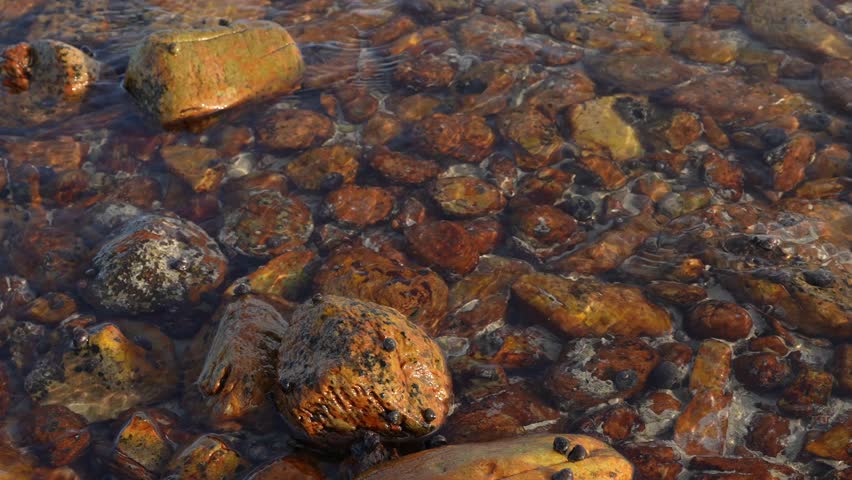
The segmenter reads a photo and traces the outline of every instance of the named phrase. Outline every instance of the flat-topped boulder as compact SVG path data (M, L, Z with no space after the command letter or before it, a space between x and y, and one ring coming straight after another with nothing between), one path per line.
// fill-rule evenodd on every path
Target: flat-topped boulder
M172 125L206 116L254 99L289 93L299 88L304 68L304 63L298 47L286 30L276 23L265 21L239 21L229 24L197 29L163 31L152 34L132 53L125 77L124 86L142 108L155 116L165 125Z

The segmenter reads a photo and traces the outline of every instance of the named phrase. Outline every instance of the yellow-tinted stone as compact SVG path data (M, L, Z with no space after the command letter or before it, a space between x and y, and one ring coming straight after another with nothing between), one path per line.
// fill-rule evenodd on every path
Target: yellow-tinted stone
M161 155L170 172L184 180L195 192L207 192L217 189L225 174L224 165L216 165L215 162L220 156L217 150L210 148L199 148L181 145L176 145L162 148Z
M629 461L603 442L583 435L560 435L569 441L569 448L581 444L588 453L584 460L573 461L553 449L555 434L531 434L493 442L454 445L424 451L382 464L360 475L357 480L429 480L439 478L443 480L548 480L564 469L570 469L574 480L595 480L599 479L626 480L633 478L633 468Z
M621 162L641 156L643 151L638 134L632 126L625 122L613 107L620 98L630 98L626 94L595 99L573 107L570 111L569 116L572 132L572 137L582 148L595 152L609 152L613 160Z
M190 30L171 30L154 33L132 54L127 70L124 86L143 108L157 116L164 126L205 116L252 99L290 92L298 88L304 69L303 59L294 41L284 28L274 23L265 21L240 21L229 25Z
M814 13L817 2L813 0L751 0L745 10L745 21L749 28L756 34L776 46L800 49L835 58L852 59L852 45L841 32L822 22Z

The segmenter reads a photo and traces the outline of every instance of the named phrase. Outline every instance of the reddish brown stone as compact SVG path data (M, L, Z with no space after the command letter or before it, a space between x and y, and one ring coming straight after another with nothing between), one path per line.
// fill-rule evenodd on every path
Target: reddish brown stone
M255 172L229 181L223 186L224 200L226 204L237 204L241 202L245 202L259 191L267 190L279 193L286 196L289 192L287 177L277 172L272 172L264 171L262 172Z
M522 110L514 110L500 115L497 122L500 133L506 139L513 151L517 165L524 170L531 170L555 163L561 159L564 142L557 130L555 122L535 109L530 108Z
M448 221L434 221L416 225L406 230L405 235L411 254L425 264L443 271L451 275L465 275L473 270L479 262L479 256L474 238L459 223Z
M219 162L221 156L217 150L209 148L202 148L180 145L162 147L160 153L167 168L172 174L180 178L196 192L204 192L215 191L219 186L225 175L225 166Z
M736 5L729 3L718 3L710 6L706 17L712 27L717 28L727 28L740 22L742 15L742 13Z
M258 468L251 472L244 480L323 480L327 478L315 464L307 459L293 456L287 456L273 461Z
M389 216L394 206L395 200L394 196L386 189L378 187L363 187L352 185L348 185L329 193L325 200L325 205L332 218L344 224L360 228L383 221Z
M4 419L6 415L12 399L12 394L9 375L7 368L4 363L0 363L0 420Z
M818 457L841 462L848 463L852 462L852 452L849 447L852 442L852 418L848 417L838 422L827 431L819 434L810 440L805 446L805 451Z
M707 294L706 290L699 286L670 281L658 281L650 284L646 289L648 293L669 303L684 307L694 305L707 298Z
M439 335L456 335L472 338L490 323L505 319L511 286L519 276L532 272L532 267L522 261L496 256L484 256L474 271L453 286L450 292L449 308L451 312L441 321Z
M712 64L726 64L735 60L738 52L738 46L737 42L721 33L695 24L691 24L679 28L675 28L672 35L673 44L671 50L697 62Z
M773 353L757 353L738 356L733 363L735 376L740 383L750 390L759 391L766 391L775 389L785 385L791 379L791 367L786 359Z
M638 406L639 415L645 427L643 433L644 436L654 437L665 431L669 430L680 413L682 406L681 402L670 390L659 390L651 393L641 400Z
M383 145L388 143L401 134L403 130L403 126L399 120L394 116L383 112L379 112L371 117L364 126L362 133L362 137L365 144L370 145Z
M9 261L14 271L27 279L35 287L43 291L58 290L72 290L84 269L89 253L81 238L74 231L45 225L30 224L12 238L12 245L8 254Z
M594 274L605 272L616 268L627 258L634 253L651 234L660 228L656 221L649 215L641 214L630 219L619 226L607 231L593 243L583 247L553 264L553 269L559 272L569 273Z
M726 343L715 340L703 341L698 350L690 377L689 389L694 394L703 391L721 392L725 390L731 371L732 348Z
M605 157L596 155L583 155L577 161L576 166L579 170L581 174L587 178L589 183L598 186L607 190L614 190L620 188L626 184L627 178L621 169L616 163Z
M751 352L760 352L775 353L784 357L789 351L789 349L781 336L775 335L768 336L755 338L750 341L748 347Z
M708 115L702 115L701 119L704 135L710 145L719 150L725 150L730 147L730 140L727 135L719 126L714 118Z
M570 106L582 103L595 97L595 84L581 71L574 69L566 69L557 73L553 73L529 92L525 97L525 104L537 108L552 120L556 120L559 114Z
M22 316L37 322L45 324L56 324L77 312L77 303L72 297L60 292L50 292L34 300L27 305L22 312Z
M564 196L563 195L573 182L575 176L560 169L545 167L539 169L524 177L521 181L518 187L518 196L533 203L546 205L555 203Z
M415 269L406 267L384 256L364 247L342 248L330 256L314 277L315 289L322 293L361 299L394 308L430 333L435 333L438 324L444 317L447 310L448 288L440 277L428 269Z
M438 113L429 116L421 120L415 127L413 134L420 151L428 155L472 163L479 162L491 152L496 141L496 137L494 133L482 117L474 115L464 114L447 115Z
M788 439L791 433L789 420L783 417L770 413L765 413L761 412L754 415L750 424L748 433L746 437L746 445L750 448L771 457L776 457L783 452L786 447Z
M816 143L812 136L800 135L793 138L787 143L768 153L765 158L765 162L772 167L773 174L772 185L773 189L782 192L786 192L796 187L805 177L805 168L811 160L816 150Z
M818 151L815 156L814 160L807 168L807 178L830 178L852 174L852 154L845 146L835 143L826 146Z
M724 198L731 201L737 201L741 198L743 191L744 176L741 168L716 152L711 150L704 155L703 162L704 175L708 185L709 186L718 190L718 194Z
M638 288L620 284L603 283L594 278L584 277L569 279L554 275L537 273L520 277L512 287L513 299L519 305L533 313L535 318L546 322L569 337L598 336L609 334L631 337L638 336L659 336L671 331L671 319L668 312L647 300Z
M525 432L524 427L543 424L549 427L555 424L559 418L559 412L548 405L535 391L534 386L526 382L507 384L497 392L478 399L471 399L453 413L452 419L444 433L452 443L487 441L516 436Z
M542 368L556 361L562 348L562 341L548 330L538 326L522 327L507 325L497 330L492 331L478 337L471 349L471 353L475 358L490 361L506 368L517 369Z
M729 408L732 398L732 394L709 390L704 390L695 394L675 423L673 440L688 455L702 455L723 454L725 450L728 424Z
M136 480L153 480L161 475L174 452L175 447L172 439L167 436L169 419L161 415L151 415L152 412L136 411L121 428L116 437L109 467L111 471L124 477Z
M365 122L377 112L379 107L379 102L377 98L371 94L366 86L350 82L338 86L334 89L336 97L339 101L344 118L351 123L356 124Z
M330 295L322 295L298 307L291 317L292 328L281 340L277 371L279 388L274 389L276 405L289 424L303 437L321 445L348 445L357 439L359 430L371 430L385 439L414 439L428 434L444 424L452 401L452 381L440 348L424 332L396 310L373 303Z
M635 470L634 480L676 480L683 469L680 456L675 449L667 445L654 443L640 444L629 443L618 447L618 451L634 464Z
M525 52L519 55L518 50L529 50L530 47L523 45L525 31L514 22L498 17L483 15L473 15L468 19L458 24L457 35L460 47L467 52L476 54L481 57L492 58L496 57L506 60L510 58L527 57L521 61L512 63L529 63L532 52Z
M847 343L836 346L834 354L834 371L837 382L836 385L837 390L840 394L848 396L852 395L852 344Z
M258 124L257 129L260 144L270 149L289 150L299 150L317 146L332 136L334 132L334 125L331 119L321 114L309 110L293 109L275 110L269 115L261 119Z
M700 339L711 338L717 338L725 340L735 341L746 337L750 334L752 326L752 320L747 310L733 303L714 300L707 300L698 304L689 314L685 323L686 329L692 336Z
M637 432L641 432L644 427L636 409L626 404L621 403L597 412L579 421L572 430L594 437L611 444L631 439Z
M402 86L414 91L440 89L448 87L455 77L457 67L445 57L438 56L431 54L420 54L422 55L408 57L397 65L393 75L394 80Z
M816 413L817 409L827 404L830 397L833 381L833 377L826 372L815 370L809 367L804 367L797 375L792 382L783 392L777 403L779 410L788 415L795 417L807 417Z
M563 253L584 239L583 232L577 232L577 221L561 209L547 205L535 205L513 213L512 218L513 235L512 242L515 248L522 253L533 257L541 261Z
M394 111L403 122L416 122L433 113L437 107L441 104L441 101L437 98L423 94L415 94L401 98L394 106Z
M504 237L503 227L500 221L494 216L481 217L461 222L465 230L470 234L473 239L476 251L481 255L490 253L499 246Z
M561 359L548 371L545 381L545 386L554 396L555 400L563 410L572 411L582 410L605 403L617 398L625 399L641 392L650 373L658 361L658 354L642 340L617 337L613 342L607 342L596 339L581 339L572 341L565 345Z
M298 197L281 195L279 192L271 190L257 190L244 196L242 201L236 202L225 209L223 225L218 234L218 241L233 253L258 258L271 258L291 249L305 245L314 227L310 210Z
M769 480L805 480L804 476L795 469L784 464L771 463L758 457L723 457L711 455L693 457L689 464L690 471L705 470L719 472L732 472L729 474L705 475L692 478L716 478L720 479L731 478L735 479L742 478Z
M50 464L54 466L63 466L72 463L83 455L88 448L91 441L91 434L87 428L87 423L85 418L60 405L48 405L35 408L32 414L32 428L31 433L33 442L46 450Z
M223 437L212 434L205 434L186 447L171 460L167 465L165 477L201 479L208 479L213 478L225 480L235 480L244 471L248 469L248 463Z
M331 146L325 146L308 150L286 166L286 174L300 189L313 190L328 189L327 184L335 186L354 182L360 165L358 160L360 153L358 149L352 146L339 144Z
M852 83L852 60L847 58L846 61L842 60L833 60L822 65L820 72L821 80L820 84L828 99L831 104L848 112L852 112Z
M406 154L398 152L394 152L385 148L377 148L371 156L370 165L384 177L390 181L396 183L413 184L415 185L425 183L438 175L440 168L438 164L430 160L421 160Z
M441 177L431 186L430 193L432 197L445 214L454 217L476 217L501 211L506 206L506 199L498 189L493 185L473 176Z

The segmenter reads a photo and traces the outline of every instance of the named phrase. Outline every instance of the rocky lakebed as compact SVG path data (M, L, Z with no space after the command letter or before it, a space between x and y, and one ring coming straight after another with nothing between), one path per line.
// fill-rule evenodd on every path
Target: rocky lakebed
M687 480L851 480L852 470L852 2L835 0L0 0L0 480Z

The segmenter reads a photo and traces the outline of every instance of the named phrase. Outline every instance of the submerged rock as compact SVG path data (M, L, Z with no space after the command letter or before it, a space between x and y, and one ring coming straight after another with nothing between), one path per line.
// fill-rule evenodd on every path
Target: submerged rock
M91 85L98 80L101 68L99 63L81 50L65 43L53 40L39 40L31 43L21 43L9 47L0 54L0 77L4 86L8 87L14 92L27 91L32 86L46 93L68 98L79 97L86 93Z
M843 59L852 59L852 43L840 32L822 21L814 12L818 2L811 0L750 0L745 11L745 23L757 35L778 46L799 49L825 56Z
M437 478L448 480L480 480L519 479L540 480L559 479L592 480L600 479L627 480L633 478L633 466L613 449L604 443L587 436L566 434L558 436L565 439L568 451L584 453L569 456L555 450L554 434L531 434L494 442L454 445L424 451L382 464L358 476L358 480L392 480L404 478L410 480L427 480Z
M601 336L608 334L630 336L660 336L672 331L671 317L668 312L648 301L638 288L619 284L606 284L592 278L567 279L554 275L536 273L520 277L512 287L513 299L536 314L540 318L570 337Z
M254 99L287 93L298 88L304 69L304 64L298 48L286 30L275 23L264 21L239 21L228 25L191 30L169 30L152 34L132 53L123 85L144 110L156 116L162 124L169 125L206 116Z
M451 379L439 347L422 331L396 310L373 303L329 295L320 295L298 308L292 316L290 331L282 340L279 352L278 369L279 388L275 390L276 403L283 416L301 435L318 444L350 444L361 431L372 431L387 439L410 439L424 436L440 427L445 421L452 399Z
M571 109L568 116L574 141L583 148L591 152L609 154L616 162L622 162L639 157L644 153L637 131L621 117L616 107L619 102L628 102L634 97L623 95L593 99Z
M128 222L101 246L92 263L92 277L87 281L82 293L90 304L111 312L134 315L187 307L200 302L202 294L218 287L224 279L227 261L216 243L198 226L190 222L170 217L148 214Z

